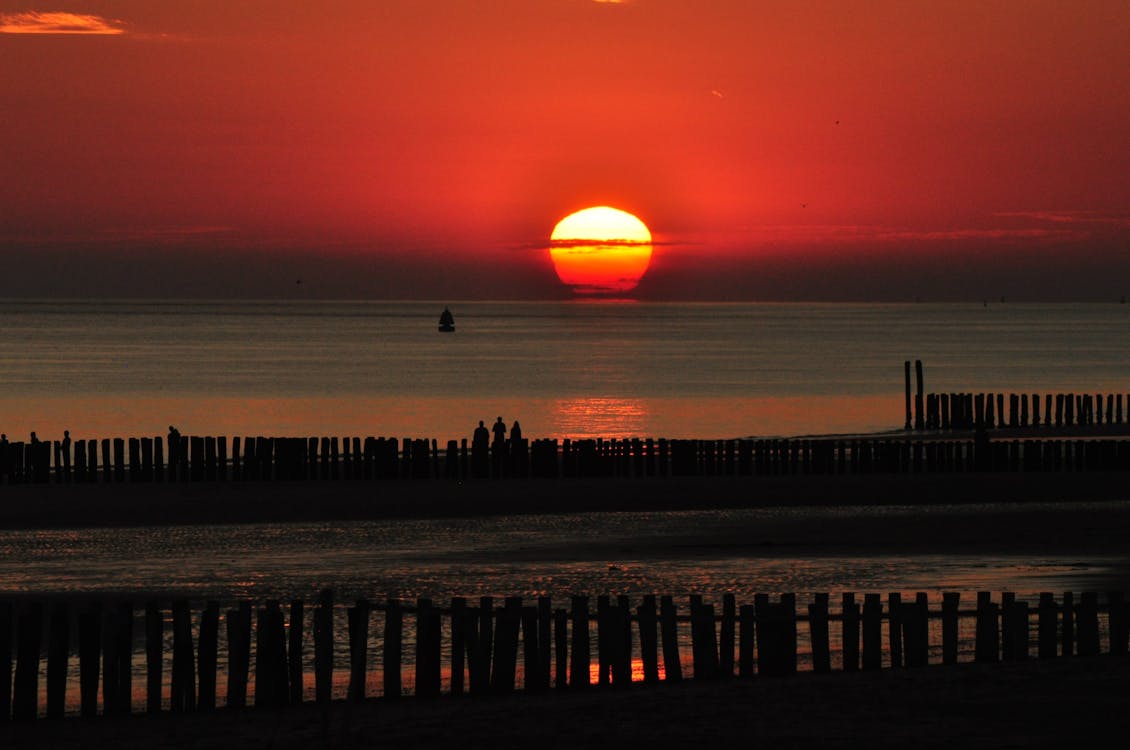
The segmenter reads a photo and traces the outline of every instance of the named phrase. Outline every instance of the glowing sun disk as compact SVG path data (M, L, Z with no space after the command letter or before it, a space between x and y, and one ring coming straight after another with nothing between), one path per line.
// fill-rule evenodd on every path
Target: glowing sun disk
M569 215L557 223L551 235L550 255L559 279L579 294L614 294L627 292L635 288L649 266L652 252L652 236L645 224L632 214L606 206L600 206L585 209Z

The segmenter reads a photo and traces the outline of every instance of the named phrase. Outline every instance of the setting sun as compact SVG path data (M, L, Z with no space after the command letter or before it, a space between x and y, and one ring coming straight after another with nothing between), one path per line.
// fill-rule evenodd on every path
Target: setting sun
M585 208L558 221L551 234L550 255L559 279L579 294L614 294L628 292L636 287L649 266L652 252L652 236L646 225L637 217L627 212L607 206Z

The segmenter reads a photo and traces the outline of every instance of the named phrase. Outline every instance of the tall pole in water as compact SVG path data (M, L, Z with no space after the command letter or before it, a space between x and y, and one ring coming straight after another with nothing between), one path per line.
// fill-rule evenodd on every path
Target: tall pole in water
M923 373L922 360L915 360L916 378L915 418L915 430L923 430L925 426L924 415L924 406L923 402L924 396Z
M912 427L911 387L911 375L910 368L911 364L909 360L905 360L904 365L905 395L905 422L904 429L909 431Z

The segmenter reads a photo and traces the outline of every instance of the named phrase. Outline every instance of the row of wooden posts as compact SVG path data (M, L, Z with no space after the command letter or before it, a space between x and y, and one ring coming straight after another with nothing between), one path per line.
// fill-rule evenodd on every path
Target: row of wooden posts
M0 457L0 483L101 483L199 481L445 479L792 475L797 474L878 474L993 472L1130 471L1130 440L1110 438L991 440L983 433L973 440L851 439L676 440L658 439L520 440L479 455L453 440L442 451L435 439L357 438L233 438L230 457L227 437L187 437L174 459L165 463L162 437L77 440L64 451L59 443L9 444Z
M598 686L629 687L635 658L641 662L643 684L684 679L679 624L690 623L691 675L697 680L784 676L797 672L799 623L807 623L813 672L832 671L831 622L842 628L840 670L879 669L886 663L893 667L925 667L931 656L930 619L941 619L940 662L950 665L959 661L959 619L975 618L974 661L987 662L1030 658L1033 613L1038 657L1093 656L1102 652L1101 612L1106 614L1106 651L1126 655L1130 611L1121 592L1108 593L1103 607L1096 592L1066 593L1058 603L1052 593L1042 593L1035 609L1006 591L997 603L988 592L980 592L974 610L963 611L958 593L944 593L939 611L930 610L925 592L904 603L900 594L889 594L885 608L879 594L843 594L838 612L829 611L829 594L819 594L799 613L795 594L756 595L752 604L737 605L734 595L723 596L720 609L692 594L687 614L681 614L671 596L645 596L634 610L628 597L598 597L594 614L588 597L572 596L569 610L554 607L547 596L529 604L517 596L496 607L492 597L481 597L477 607L458 597L445 609L424 598L411 605L392 599L376 604L362 598L347 608L348 700L366 699L372 612L383 611L382 692L386 700L403 696L404 618L411 613L415 620L414 694L421 699L441 696L443 619L448 620L449 695L509 694L518 688L519 643L522 655L522 689L531 692L591 686L593 622L596 626ZM178 712L216 709L220 623L226 625L226 707L240 709L250 702L257 707L297 704L304 700L304 675L310 662L304 646L306 615L303 601L290 602L288 619L278 601L268 601L253 614L252 602L241 601L221 618L220 604L211 600L194 616L189 601L177 599L169 612L153 601L143 607L146 712L163 711L166 622L171 613L170 710ZM41 650L46 633L46 718L61 718L66 712L69 663L77 642L80 710L84 717L98 716L100 681L103 715L131 714L136 611L132 603L2 602L0 609L0 719L32 720L39 716ZM333 699L335 639L333 593L324 591L312 613L315 701L324 705Z
M1053 428L1100 425L1120 425L1130 422L1130 394L1125 395L1127 410L1124 417L1122 393L1062 393L1050 394L1028 393L957 392L929 393L924 391L922 361L915 360L916 390L912 401L910 360L904 362L905 386L905 430L955 430L1040 427Z

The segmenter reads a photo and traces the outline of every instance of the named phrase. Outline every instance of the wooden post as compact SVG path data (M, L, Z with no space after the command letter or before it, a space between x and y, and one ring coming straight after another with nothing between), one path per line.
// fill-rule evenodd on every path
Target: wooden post
M466 599L462 597L453 597L450 604L451 658L450 691L451 696L461 696L464 692L465 684L467 641L465 637L466 633L466 624L465 620L467 616Z
M498 609L496 623L491 685L492 692L503 694L513 693L516 681L516 669L518 638L520 623L521 597L507 597L504 608Z
M842 630L842 669L846 672L856 672L860 666L860 612L859 605L855 600L855 593L845 592L842 596L841 610Z
M1062 655L1066 657L1071 656L1075 654L1075 610L1073 592L1065 592L1062 598L1061 621Z
M825 593L817 593L812 604L808 605L809 624L813 671L819 673L831 672L828 616L829 602L829 595Z
M370 605L367 599L361 598L356 601L355 606L347 609L347 619L350 659L350 675L348 691L348 699L352 702L362 702L366 697L366 684ZM399 682L400 661L398 658L395 668ZM392 602L386 615L391 614ZM388 661L386 643L386 666Z
M1053 593L1047 592L1041 592L1039 597L1038 618L1038 654L1040 659L1056 658L1058 645L1058 608L1055 602Z
M332 684L334 653L333 614L333 592L329 588L320 592L319 603L314 613L313 630L315 657L315 701L319 705L327 708L332 700Z
M912 427L911 385L911 373L910 368L911 364L909 360L905 360L904 365L905 397L905 422L904 429L909 431Z
M241 709L247 705L247 689L250 667L251 617L251 603L245 600L240 602L237 608L227 611L226 632L228 648L227 687L226 705L228 708Z
M288 667L288 679L290 690L289 701L291 705L297 705L303 703L303 651L304 629L304 604L302 600L296 599L291 601L288 635L287 661Z
M538 657L540 687L547 690L550 686L552 663L552 601L550 597L542 596L537 598Z
M146 711L151 714L160 713L162 706L163 645L164 639L164 624L163 615L156 601L148 601L145 605L146 672L147 676L146 687Z
M216 706L218 638L219 626L219 604L214 601L208 601L201 615L198 650L198 669L199 673L198 710L204 711L213 710Z
M581 688L588 687L590 683L590 667L591 661L589 627L589 605L587 597L573 596L571 600L572 630L572 657L570 665L569 684L570 688Z
M553 612L554 639L555 653L554 682L555 689L565 689L568 684L568 665L567 661L568 651L568 615L565 609L558 609Z
M79 613L79 655L81 715L85 718L93 718L97 716L101 642L102 611L100 603L95 602Z
M654 683L659 681L658 662L658 621L656 605L656 599L654 595L645 595L642 603L637 609L637 614L644 683Z
M892 668L904 666L900 619L901 593L889 593L888 598L888 631L890 662Z
M695 680L708 680L717 679L719 673L717 640L715 628L713 605L703 604L700 596L692 595L690 601L692 647L693 661L693 675Z
M975 640L975 662L995 662L999 660L1000 649L999 626L999 606L991 601L991 592L978 592L977 597Z
M491 679L491 672L493 641L494 610L492 597L485 596L480 598L480 604L477 619L478 625L477 640L472 662L470 674L472 685L472 693L476 695L483 695L490 691Z
M1119 591L1111 591L1107 593L1108 613L1109 652L1113 655L1126 655L1130 643L1130 625L1127 618L1127 605L1124 599L1124 593Z
M862 665L865 670L881 668L882 664L882 605L880 596L876 594L866 594L864 601L862 613L863 626L862 635Z
M12 716L13 720L33 720L37 718L38 708L38 677L40 661L43 611L43 605L38 602L31 602L17 617L17 660L13 687Z
M1083 657L1097 656L1100 652L1100 634L1099 627L1097 593L1092 591L1081 593L1078 610L1077 621L1078 643L1078 656Z
M542 674L541 654L538 623L538 610L536 606L522 606L520 612L521 635L523 647L524 687L525 692L538 692L544 689Z
M1003 591L1001 597L1001 661L1012 661L1014 657L1013 653L1014 639L1013 606L1015 602L1015 593L1007 591Z
M431 598L418 598L417 603L416 625L417 629L416 648L416 696L423 698L439 697L441 688L441 623L439 611L434 607Z
M13 604L9 601L0 601L0 724L6 724L11 718L12 661L13 627ZM4 456L0 455L0 462L7 460ZM5 468L0 464L0 469Z
M755 608L751 605L740 605L739 610L739 646L738 669L739 677L750 678L754 676L755 626Z
M956 664L958 660L959 618L960 592L944 592L943 596L942 609L942 653L943 664Z
M915 411L915 430L923 430L925 426L924 404L923 400L924 394L923 369L921 360L915 360L916 382Z
M737 614L735 596L727 592L723 597L723 608L719 636L719 677L723 679L729 679L733 677L734 671L734 657L735 635Z
M56 603L53 607L50 615L46 681L47 681L47 697L46 716L50 719L60 719L64 717L65 705L66 681L68 666L70 634L69 607L63 603ZM4 704L2 710L7 714L8 704Z
M402 692L401 681L403 614L401 605L398 599L389 598L386 603L385 617L383 666L384 672L384 696L386 700L399 698Z
M677 640L678 630L676 606L671 596L663 595L660 601L660 626L665 676L665 682L677 682L682 680L681 662Z
M175 600L172 607L173 619L173 653L171 699L171 710L175 712L193 711L195 707L195 680L193 660L193 647L189 603L185 600Z

